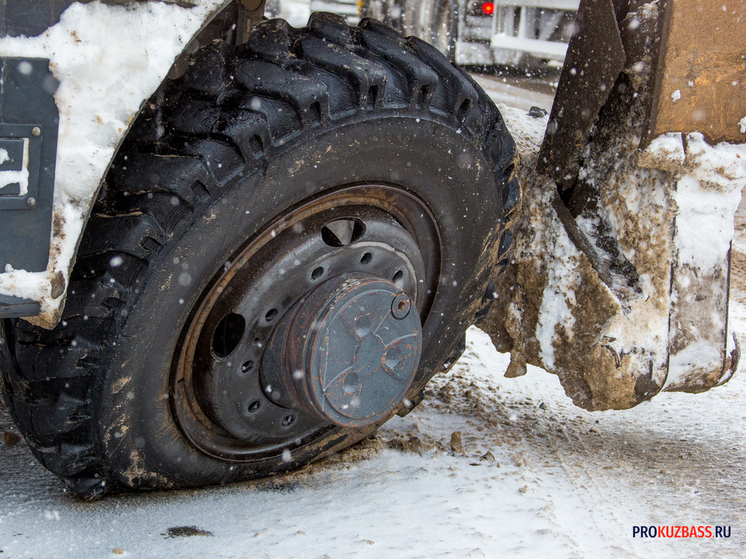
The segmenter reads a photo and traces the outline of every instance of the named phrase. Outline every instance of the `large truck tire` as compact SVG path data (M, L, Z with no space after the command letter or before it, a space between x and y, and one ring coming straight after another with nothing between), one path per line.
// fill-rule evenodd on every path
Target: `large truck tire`
M314 13L306 28L294 29L280 19L259 24L247 44L235 48L217 40L197 52L184 76L164 84L147 104L113 162L81 242L63 320L50 332L20 320L5 320L2 353L3 388L8 407L35 456L82 498L94 498L111 489L190 487L234 482L288 471L354 443L417 400L430 376L449 367L463 350L464 332L489 302L492 270L507 258L513 239L506 227L519 208L520 190L513 173L514 145L497 109L475 83L432 47L368 19L350 29L338 15ZM342 384L318 386L310 376L326 366L343 368ZM385 348L365 344L374 328L391 331ZM344 364L371 356L377 365L348 372ZM375 299L372 310L342 305L360 296ZM319 351L337 364L319 365ZM362 377L377 379L369 387Z

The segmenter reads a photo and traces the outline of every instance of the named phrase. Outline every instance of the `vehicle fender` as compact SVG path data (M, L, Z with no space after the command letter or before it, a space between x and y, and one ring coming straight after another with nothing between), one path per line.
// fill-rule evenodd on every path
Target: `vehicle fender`
M59 320L78 243L110 162L142 106L164 80L175 61L198 33L228 4L227 0L189 0L185 1L81 2L56 2L42 3L40 21L52 24L44 29L27 27L13 14L14 2L9 2L0 29L0 58L38 63L45 60L55 82L54 99L59 115L48 263L42 271L17 268L10 262L0 262L0 316L27 316L27 320L42 327L53 328ZM3 234L0 214L0 244L11 242L11 236ZM0 122L22 124L12 121L13 115L2 114ZM24 305L14 309L14 302ZM16 251L25 250L20 243Z

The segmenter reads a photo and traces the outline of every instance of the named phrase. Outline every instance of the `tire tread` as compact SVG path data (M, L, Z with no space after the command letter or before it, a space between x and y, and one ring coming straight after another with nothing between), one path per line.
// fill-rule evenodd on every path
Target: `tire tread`
M435 48L415 38L407 38L374 20L364 19L358 27L349 28L338 15L313 13L306 28L296 30L282 20L268 20L257 26L247 44L234 48L221 42L209 43L194 56L190 68L180 80L162 85L138 118L113 163L84 234L69 288L70 294L61 324L49 332L19 320L0 322L0 361L3 373L3 389L11 413L37 458L80 496L87 499L97 498L114 486L96 434L96 390L105 375L107 360L129 310L136 305L163 247L180 234L241 175L257 171L260 159L269 151L281 148L288 139L334 120L401 111L448 123L468 134L472 142L491 158L506 215L515 216L522 195L512 170L515 148L497 109L468 74L450 64ZM513 235L506 230L499 245L499 259L508 257Z

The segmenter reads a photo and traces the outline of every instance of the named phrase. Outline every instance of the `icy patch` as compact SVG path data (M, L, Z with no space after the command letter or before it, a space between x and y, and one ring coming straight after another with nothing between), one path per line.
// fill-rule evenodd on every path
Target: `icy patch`
M0 164L2 164L10 160L10 157L7 151L7 150L0 148Z
M38 37L0 38L0 56L48 58L50 69L60 84L55 96L60 118L54 201L56 224L63 224L61 234L54 236L47 272L28 274L17 271L0 275L0 293L41 301L43 317L38 321L51 326L62 299L51 299L51 278L60 272L67 280L76 245L93 199L109 162L144 100L152 94L165 77L175 59L212 13L225 4L225 0L201 0L192 8L161 2L133 3L125 6L99 3L74 3L63 13L59 22ZM12 179L18 183L18 177L0 177L0 185Z
M746 133L746 117L744 117L739 123L739 125L741 133Z
M677 89L677 90L674 91L671 96L672 102L675 102L681 99L681 91Z

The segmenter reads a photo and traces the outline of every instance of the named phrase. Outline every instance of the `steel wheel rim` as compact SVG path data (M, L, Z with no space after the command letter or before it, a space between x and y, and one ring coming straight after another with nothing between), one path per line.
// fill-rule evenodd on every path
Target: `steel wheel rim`
M254 326L265 321L259 343L266 343L280 319L309 289L300 288L286 294L284 305L276 308L268 302L268 311L243 329L240 341L217 347L227 355L216 357L215 324L224 320L226 308L237 309L251 297L226 295L226 288L246 280L252 287L252 277L257 278L256 266L266 270L287 259L287 239L296 236L317 250L329 249L318 267L315 250L307 250L306 259L287 277L302 278L312 286L332 274L377 270L376 275L400 283L415 303L423 325L435 298L441 267L440 239L436 220L421 200L400 188L384 185L357 185L345 187L300 203L275 219L245 243L215 275L194 306L185 326L173 362L170 394L172 414L187 439L200 451L213 457L240 462L270 458L319 440L340 427L309 418L300 410L283 409L265 395L260 370L262 347L254 346L254 359L246 357ZM215 385L216 362L222 367L246 369L255 376L253 391L243 404L253 420L240 409L241 419L226 423L226 415L237 416L237 412L216 412L214 400L215 389L205 388L211 381ZM347 244L331 247L321 231L330 223L341 220L360 221L365 232ZM276 429L261 428L256 436L250 436L248 424L255 425L257 421L280 423ZM318 268L330 261L338 267L313 278ZM212 340L210 355L206 355L205 339ZM296 250L299 244L290 242L289 249ZM395 239L381 242L386 235ZM205 373L206 363L211 373Z

